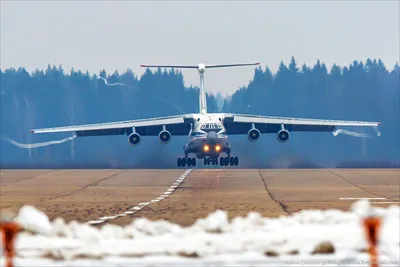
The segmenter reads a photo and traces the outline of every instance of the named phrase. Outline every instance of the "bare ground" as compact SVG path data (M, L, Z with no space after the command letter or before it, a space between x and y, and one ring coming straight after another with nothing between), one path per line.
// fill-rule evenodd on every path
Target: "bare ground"
M192 172L169 197L159 202L150 204L137 213L112 220L111 222L123 225L129 223L136 217L145 217L153 220L164 219L183 225L187 225L217 209L227 210L230 217L247 215L249 211L255 211L273 217L311 208L348 210L354 200L342 200L338 198L385 198L381 200L370 200L381 206L400 203L400 169L292 169L284 170L230 169L199 169ZM33 205L43 211L52 219L62 216L66 221L76 220L83 222L121 213L142 202L149 202L164 193L180 176L185 170L1 170L0 187L0 209L16 211L24 204Z

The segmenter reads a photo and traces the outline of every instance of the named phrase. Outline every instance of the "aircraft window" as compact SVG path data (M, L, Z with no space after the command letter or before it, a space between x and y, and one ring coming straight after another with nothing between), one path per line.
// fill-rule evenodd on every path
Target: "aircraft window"
M217 123L206 123L202 125L201 129L206 130L218 130L223 128L221 124Z

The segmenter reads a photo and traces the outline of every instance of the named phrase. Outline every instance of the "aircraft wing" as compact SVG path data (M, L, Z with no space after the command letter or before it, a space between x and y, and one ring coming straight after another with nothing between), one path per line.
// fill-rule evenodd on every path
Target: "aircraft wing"
M333 120L303 118L277 117L241 114L225 114L224 123L228 134L247 134L253 123L258 130L262 133L277 133L281 128L282 123L287 131L304 131L327 132L333 132L338 127L347 127L351 126L364 127L377 127L382 123L378 122L355 121Z
M78 136L91 136L114 135L128 135L133 132L133 128L134 126L137 133L142 136L157 136L163 128L163 124L172 135L188 135L191 128L191 124L193 121L193 114L186 114L188 115L183 115L162 117L124 121L111 122L94 124L78 125L58 127L51 128L35 129L30 131L34 133L50 133L73 132Z

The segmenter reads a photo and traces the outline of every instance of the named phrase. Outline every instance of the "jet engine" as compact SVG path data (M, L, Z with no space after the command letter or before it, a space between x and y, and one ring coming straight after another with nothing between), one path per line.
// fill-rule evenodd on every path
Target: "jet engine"
M248 133L248 139L253 142L259 141L257 140L260 138L260 134L261 135L259 130L255 128L251 129L250 129Z
M131 133L128 138L129 143L134 146L139 145L141 141L141 138L139 134L137 133Z
M290 135L288 131L284 129L280 130L277 134L277 140L282 143L284 143L288 141L290 137Z
M171 139L171 135L169 131L165 130L162 130L159 134L159 138L160 142L165 143L163 144L169 143Z

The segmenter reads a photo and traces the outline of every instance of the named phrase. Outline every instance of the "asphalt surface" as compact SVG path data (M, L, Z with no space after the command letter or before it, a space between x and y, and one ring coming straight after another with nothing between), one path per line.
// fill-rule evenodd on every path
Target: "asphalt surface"
M181 176L187 169L177 169L175 170L1 170L0 185L0 210L17 211L24 204L32 205L44 212L52 219L60 217L67 221L75 220L79 222L86 222L106 216L124 215L109 220L105 223L127 224L137 217L145 217L153 220L164 219L187 226L217 209L227 210L230 218L237 216L245 216L251 211L259 212L263 215L273 217L290 214L303 209L335 209L348 210L351 204L358 198L368 198L377 206L400 205L400 169L287 169L283 170L267 169L194 169L186 177ZM139 211L123 213L132 209L132 207L141 207Z

